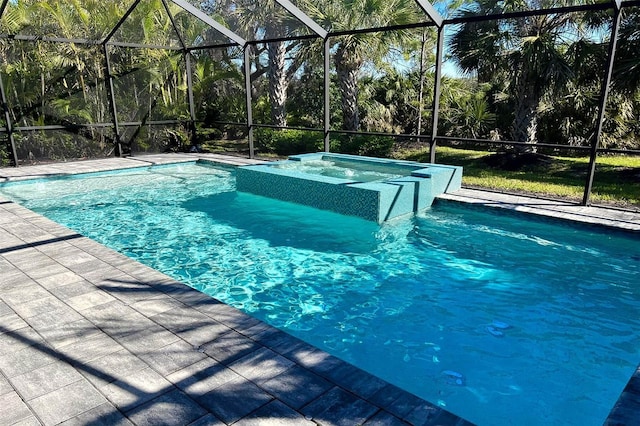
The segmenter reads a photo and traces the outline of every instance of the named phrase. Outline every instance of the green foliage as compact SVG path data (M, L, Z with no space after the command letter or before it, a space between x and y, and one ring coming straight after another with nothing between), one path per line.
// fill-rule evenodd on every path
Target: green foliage
M302 73L293 77L289 84L287 99L287 121L289 125L298 127L319 128L323 128L324 110L324 74L322 68L313 66L303 67ZM336 79L332 77L330 87L330 109L331 115L330 119L334 128L341 128L342 124L341 103Z
M61 131L42 131L18 132L14 135L18 159L26 162L49 161L64 161L76 159L99 158L112 154L113 148L108 137L97 130L87 131L83 129L77 129L76 133Z
M7 147L3 145L0 145L0 167L8 166L10 164L9 151Z
M186 151L190 148L191 144L189 133L185 128L181 127L164 129L164 136L163 140L166 141L166 148L162 151L169 152L182 152Z
M197 139L196 143L200 144L204 143L208 141L214 141L222 139L224 135L223 131L218 128L212 128L206 127L199 125L196 130Z
M535 144L540 136L537 134L542 104L545 97L562 97L568 82L575 78L573 65L567 52L571 52L575 43L583 42L586 38L580 33L581 19L577 16L565 14L559 16L545 15L498 21L467 22L459 27L452 38L451 53L461 68L467 72L475 72L480 83L489 83L501 92L512 107L509 128L502 131L509 139ZM525 0L521 2L507 3L494 0L476 0L461 12L460 16L507 12L514 7L539 7L540 3ZM577 34L573 37L566 37L565 34Z
M362 113L362 122L365 130L375 132L415 134L418 120L418 113L420 109L418 102L420 77L417 72L406 74L401 73L391 67L383 74L375 77L371 76L361 80L361 87L359 103ZM429 88L425 88L427 92L426 96L431 97L433 75L424 76L430 80ZM425 133L423 128L420 133Z
M459 26L452 38L449 52L463 71L473 73L473 79L490 87L479 87L474 91L486 101L484 105L464 99L449 98L441 107L447 136L476 137L489 131L492 138L563 144L574 146L586 146L592 144L597 122L602 84L606 67L608 41L607 36L613 21L608 13L546 15L505 20L469 22ZM600 142L602 147L639 149L640 142L637 116L640 111L639 61L637 53L640 39L637 30L640 18L637 8L623 9L622 20L611 89ZM507 3L494 0L473 0L457 13L462 16L481 14L496 14L524 7L534 9L548 3L525 0ZM486 126L478 119L483 111L489 122L490 126Z
M221 122L232 123L242 123L246 121L246 108L244 92L244 77L237 65L241 52L232 51L224 53L204 51L192 53L192 58L196 60L192 67L194 71L193 82L194 99L197 119L203 121L205 127L216 128L226 137L233 139L247 136L243 128L227 124L216 124Z
M77 125L92 123L108 123L112 121L104 69L105 59L101 46L69 43L51 43L5 39L0 40L0 54L4 58L0 69L7 94L11 120L17 126L57 125L66 127L66 135L62 132L26 132L19 137L22 145L18 156L23 159L63 159L99 156L113 152L113 139L106 130L81 128ZM189 118L185 63L182 55L163 49L138 49L110 46L109 50L119 121L123 122L161 120ZM93 0L76 0L70 1L52 0L45 2L8 2L1 24L3 33L99 40L107 34L125 13L131 4L123 0L104 2ZM141 2L114 35L114 40L162 45L175 43L175 31L161 1ZM160 148L169 137L146 131L142 128L136 131L121 128L126 151L134 144L144 149ZM172 4L173 12L179 12L180 8ZM147 141L139 140L146 137L154 139Z
M274 153L278 155L290 155L323 151L323 138L322 133L297 130L279 130L267 128L257 128L254 132L256 147L261 153Z
M622 9L622 18L615 64L613 84L617 91L627 94L637 94L640 86L640 55L637 54L640 50L640 17L640 8L636 7Z
M324 147L323 133L298 130L279 130L268 128L258 128L254 132L256 147L261 153L269 153L283 156L323 151ZM384 136L354 135L338 135L331 138L331 151L348 154L381 157L388 157L393 149L394 141L392 137Z
M443 117L443 125L446 129L446 134L464 138L475 138L486 139L490 138L490 133L494 128L496 120L496 114L490 112L489 105L485 98L478 97L456 99L444 112Z
M361 126L358 105L358 77L366 63L378 65L384 62L388 54L399 46L408 44L411 38L409 31L397 31L377 32L354 34L331 38L335 67L342 104L342 128L349 130L358 130ZM339 1L333 0L311 1L305 0L304 7L311 17L326 28L336 31L367 27L372 28L416 23L423 19L419 14L414 2L410 0L359 0Z
M394 144L394 138L387 136L365 135L342 135L336 139L337 143L334 147L337 152L348 154L379 157L389 157L392 151Z

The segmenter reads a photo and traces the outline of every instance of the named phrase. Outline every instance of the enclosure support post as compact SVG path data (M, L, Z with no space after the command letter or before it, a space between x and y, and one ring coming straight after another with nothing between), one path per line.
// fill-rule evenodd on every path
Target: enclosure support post
M252 97L251 90L252 92L251 79L251 65L250 58L251 50L251 45L247 43L244 47L244 66L245 80L246 102L246 112L248 136L249 148L249 157L253 159L255 155L254 148L254 138L252 110Z
M13 131L13 127L8 106L6 94L2 77L0 75L0 93L3 111L4 113L7 130L7 133L11 152L11 156L13 164L16 168L19 166L16 147L15 142Z
M430 142L430 163L436 163L436 141L438 134L439 108L441 87L442 69L443 48L444 40L444 25L438 28L438 33L436 57L436 62L434 84L434 92L432 108L432 132Z
M192 146L196 146L197 141L196 126L196 118L194 100L193 87L192 74L191 57L191 53L186 49L184 55L185 60L186 72L188 95L190 118L189 126L191 143Z
M323 43L324 47L324 121L324 152L330 152L330 125L331 127L330 118L330 48L329 37L325 38Z
M106 43L102 45L105 59L105 80L113 122L114 128L114 139L115 155L120 158L123 155L119 125L114 90L113 79L111 71L111 66L107 44Z
M608 47L607 66L605 74L602 82L599 108L596 127L593 138L587 176L582 203L582 205L586 206L590 205L590 199L594 181L597 156L606 111L606 107L613 70L616 50L618 40L621 17L621 12L620 1L618 0L616 3L609 45Z

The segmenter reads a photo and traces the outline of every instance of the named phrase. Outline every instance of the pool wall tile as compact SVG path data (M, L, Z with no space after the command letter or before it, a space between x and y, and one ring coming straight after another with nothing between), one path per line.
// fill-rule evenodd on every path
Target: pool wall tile
M462 180L462 168L457 166L437 165L430 164L428 167L412 172L412 176L419 177L429 177L433 185L432 189L434 196L459 190L461 188Z

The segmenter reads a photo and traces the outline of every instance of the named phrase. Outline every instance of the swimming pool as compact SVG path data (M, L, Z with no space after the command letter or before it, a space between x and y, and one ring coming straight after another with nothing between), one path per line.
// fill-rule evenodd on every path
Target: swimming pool
M640 344L638 319L640 254L637 239L575 227L443 204L420 216L379 226L370 222L235 192L233 170L195 165L184 165L49 181L38 181L0 187L0 192L49 217L260 318L478 424L601 424L636 366Z

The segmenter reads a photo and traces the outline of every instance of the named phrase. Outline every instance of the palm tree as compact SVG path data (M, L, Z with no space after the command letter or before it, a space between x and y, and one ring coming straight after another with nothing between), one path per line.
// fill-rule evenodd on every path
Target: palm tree
M610 147L636 149L640 149L640 123L637 119L640 115L640 57L638 53L640 49L640 11L636 8L622 8L622 13L616 54L613 72L612 89L608 103L601 143L604 147Z
M380 62L388 53L391 46L401 44L406 41L407 31L384 31L347 35L333 38L334 60L342 103L343 123L344 130L358 130L360 126L360 118L358 104L358 82L363 66L368 62ZM419 14L413 0L322 0L318 1L304 0L304 8L311 17L326 28L333 32L347 31L359 28L375 28L419 22L425 20L425 16Z
M271 124L286 128L287 122L286 105L289 77L295 70L290 70L287 61L287 54L296 47L297 42L273 41L286 36L298 35L301 24L291 17L287 11L280 6L273 0L268 0L255 4L247 3L243 5L237 5L233 2L204 2L206 12L218 16L224 16L224 21L229 28L251 41L260 40L272 40L262 45L252 45L255 71L251 75L252 82L266 74L268 79L268 95L270 108ZM260 59L266 57L266 66Z
M286 106L288 84L286 68L286 43L279 41L268 43L267 51L268 51L269 70L268 74L269 78L269 95L272 125L287 127Z
M640 89L640 55L637 54L640 50L640 11L636 8L626 8L622 10L622 16L619 39L614 72L614 84L616 88L627 93L637 93Z
M533 144L537 143L537 129L540 103L547 92L561 89L573 76L572 69L565 55L571 44L582 38L574 14L556 14L525 17L516 19L469 22L463 24L453 37L451 44L451 54L463 71L476 73L479 84L489 82L503 85L503 89L513 105L513 115L511 128L511 140ZM497 0L479 0L460 14L461 17L509 12L514 10L550 8L554 6L554 0L522 0L508 3ZM535 151L535 147L531 146L525 151Z

